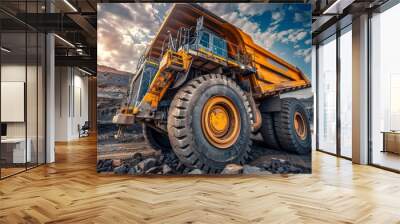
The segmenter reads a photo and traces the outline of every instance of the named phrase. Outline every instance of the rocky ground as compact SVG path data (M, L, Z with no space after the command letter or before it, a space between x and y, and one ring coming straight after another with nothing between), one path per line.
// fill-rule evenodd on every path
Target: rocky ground
M118 143L103 145L99 145L97 168L97 172L112 172L116 174L142 175L147 174L155 174L172 175L176 174L185 175L205 174L202 170L185 167L178 159L172 151L161 152L153 149L144 142L137 136L137 143ZM252 157L248 164L242 166L237 164L228 164L220 174L259 174L257 175L274 174L303 173L311 173L311 155L297 155L284 152L280 150L266 149L260 140L254 140L253 145Z

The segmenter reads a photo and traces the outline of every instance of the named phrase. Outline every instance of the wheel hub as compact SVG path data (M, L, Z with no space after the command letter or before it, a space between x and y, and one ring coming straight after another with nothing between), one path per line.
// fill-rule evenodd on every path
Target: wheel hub
M209 143L216 147L221 149L225 149L233 145L236 141L239 135L240 131L240 116L238 108L227 98L223 96L214 96L208 100L204 106L202 113L202 129L205 136Z
M229 128L229 115L225 108L217 105L212 108L211 111L209 118L209 124L211 129L215 134L219 136L223 136L227 131Z
M298 137L303 140L306 139L307 135L307 129L305 121L303 117L299 112L295 112L294 117L294 125L295 131Z

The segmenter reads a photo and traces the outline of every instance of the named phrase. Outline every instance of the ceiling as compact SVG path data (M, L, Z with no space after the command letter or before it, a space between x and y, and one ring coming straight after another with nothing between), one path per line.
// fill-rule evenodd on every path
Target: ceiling
M330 36L335 33L339 29L341 29L352 23L352 19L364 13L372 12L373 11L384 4L391 0L314 0L312 3L313 7L312 28L313 44L316 44Z
M8 45L16 49L11 53L15 55L22 54L21 47L25 46L24 42L21 43L20 38L24 39L24 32L50 32L55 33L55 57L56 66L77 66L87 71L92 74L96 73L96 56L97 34L96 30L97 22L97 15L96 8L97 0L47 0L47 5L45 0L29 1L1 0L0 5L0 20L2 31L7 38L11 39L7 41ZM11 36L17 37L14 40ZM30 46L28 46L29 53Z
M77 66L88 71L93 74L96 74L97 42L97 34L96 30L97 26L97 3L122 2L128 2L130 1L107 0L38 0L34 1L0 0L0 22L3 33L13 33L16 37L18 33L27 31L49 32L53 32L57 34L55 41L56 65L65 66ZM312 23L312 32L314 44L335 32L338 26L344 26L348 23L351 23L352 17L359 15L359 14L378 7L389 0L295 0L290 2L294 2L311 3L313 16ZM19 37L13 38L11 34L6 37L15 40L15 45L18 45ZM268 2L288 2L288 1L273 0ZM139 2L133 0L129 2Z

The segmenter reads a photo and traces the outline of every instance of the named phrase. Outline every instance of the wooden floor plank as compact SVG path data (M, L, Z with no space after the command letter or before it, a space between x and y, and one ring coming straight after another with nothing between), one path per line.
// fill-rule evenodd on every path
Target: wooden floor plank
M56 163L40 167L0 181L0 223L179 223L400 223L400 175L368 166L355 165L348 161L318 152L313 152L313 175L291 175L287 176L275 175L266 176L220 177L143 177L104 175L95 173L96 153L96 139L91 137L66 144L56 144Z

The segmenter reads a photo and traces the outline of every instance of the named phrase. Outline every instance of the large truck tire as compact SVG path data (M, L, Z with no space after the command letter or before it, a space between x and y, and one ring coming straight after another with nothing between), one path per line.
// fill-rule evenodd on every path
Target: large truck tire
M274 113L262 113L262 125L260 129L260 132L263 138L264 142L265 145L269 148L278 150L281 149L281 148L278 142L274 127L273 114Z
M217 74L211 74L198 77L192 80L178 91L173 100L170 106L168 117L168 133L172 148L182 163L187 166L200 169L207 173L217 173L223 170L226 164L232 163L239 164L244 164L249 157L251 142L250 136L253 119L252 120L253 113L248 99L244 91L232 80L225 76Z
M276 134L279 144L284 150L292 152L299 154L306 154L311 152L311 136L309 120L305 109L303 104L298 100L294 98L286 98L281 100L281 111L274 113L274 126Z
M152 127L144 123L142 125L143 129L143 133L146 143L150 145L153 149L157 150L166 151L171 149L171 145L167 134L164 134L156 130Z

